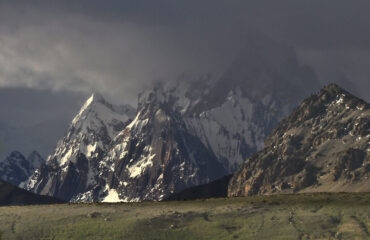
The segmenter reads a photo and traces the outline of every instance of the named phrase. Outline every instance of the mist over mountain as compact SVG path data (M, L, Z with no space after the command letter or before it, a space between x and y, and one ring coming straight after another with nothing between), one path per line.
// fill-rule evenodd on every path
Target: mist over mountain
M281 120L289 116L302 100L329 82L335 82L368 101L370 50L368 29L369 15L369 2L326 1L325 3L308 1L298 2L290 0L280 2L258 1L161 1L151 2L113 1L108 5L95 0L72 3L39 0L32 3L19 1L0 1L0 74L0 161L4 160L4 178L35 193L54 196L67 201L78 202L100 201L105 202L154 200L159 201L185 189L209 183L240 170L255 154L266 150L266 139ZM252 194L271 193L273 187L289 184L292 180L271 183L274 176L267 172L263 184ZM25 167L29 161L22 154L27 155L35 149L47 160L38 167ZM300 161L296 182L305 185L307 170ZM249 181L233 176L239 187ZM357 153L348 152L342 158L358 158ZM235 195L248 195L249 191L244 192L236 186ZM355 175L365 176L366 170L360 169ZM352 176L342 173L343 178ZM290 177L284 173L281 178Z
M127 106L121 107L110 104L102 97L96 94L89 98L73 121L66 135L59 143L53 154L49 156L45 164L34 173L27 185L27 189L39 194L51 195L69 201L127 201L162 200L174 193L189 187L205 184L234 172L244 160L262 148L264 140L278 121L287 115L302 99L306 95L318 89L320 85L312 69L299 65L294 48L281 44L262 34L256 32L246 44L244 49L230 65L227 71L218 79L211 75L185 75L172 82L157 83L140 94L136 112Z
M2 87L27 87L35 89L62 90L88 93L101 91L107 98L114 97L120 101L130 104L136 101L136 95L146 86L159 79L170 80L184 72L192 74L209 73L217 76L224 73L230 63L244 47L246 40L254 29L263 33L278 41L296 48L299 61L312 66L323 83L336 82L340 76L346 76L353 85L362 85L355 94L367 99L368 86L364 86L367 81L369 57L369 35L367 29L369 18L367 11L370 2L362 0L353 3L343 0L332 0L321 2L284 0L283 2L259 1L175 1L161 0L154 3L143 3L128 1L113 1L108 5L95 0L91 1L82 0L77 3L68 3L64 1L53 3L43 0L39 0L31 4L25 1L2 1L0 6L1 20L0 28L2 49L0 53L1 67L0 83Z
M335 82L369 102L369 86L368 82L370 57L368 28L370 3L365 0L359 0L355 3L343 0L330 0L323 2L285 0L276 2L266 0L256 1L175 1L161 0L154 2L111 1L107 4L94 0L84 0L72 3L65 1L52 2L44 0L30 1L5 1L0 2L0 109L4 113L0 121L0 159L4 159L14 149L28 154L35 148L45 157L52 152L55 141L63 136L73 116L85 99L94 92L101 92L112 104L122 103L136 106L138 94L157 81L172 81L182 75L210 75L218 79L230 70L230 63L236 60L255 31L265 34L273 40L294 48L297 62L302 66L307 65L312 68L321 84ZM50 133L47 137L43 131L33 130L44 124ZM270 51L270 58L277 60L279 52ZM44 96L42 101L37 100L29 95ZM276 87L280 85L280 79L274 78ZM61 94L66 96L63 101Z
M0 0L0 239L274 239L369 239L370 193L370 11L370 0L299 0L165 0L145 1L123 0L57 0Z

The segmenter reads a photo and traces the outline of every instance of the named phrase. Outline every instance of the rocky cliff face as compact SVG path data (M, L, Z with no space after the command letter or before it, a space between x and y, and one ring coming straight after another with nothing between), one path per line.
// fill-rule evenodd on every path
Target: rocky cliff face
M26 185L25 188L39 194L54 196L65 200L69 200L78 194L94 188L100 185L101 180L100 161L103 157L115 135L123 129L128 123L135 111L129 106L115 106L107 102L99 94L93 94L86 102L78 114L73 120L67 134L58 144L53 154L49 156L45 163L38 169L34 173Z
M209 75L197 77L184 75L176 81L164 84L159 84L141 94L139 98L138 113L134 121L117 137L113 148L104 161L114 166L112 178L108 183L107 189L124 201L141 200L160 200L183 189L208 182L234 172L244 159L263 148L264 139L276 123L298 104L302 97L318 87L315 76L308 68L299 65L293 49L268 41L262 43L258 41L250 43L247 49L253 53L243 52L221 79L215 80ZM258 58L262 66L257 67L253 60ZM278 57L274 59L269 58L270 54ZM117 162L118 155L121 159ZM109 193L106 198L110 198Z
M235 174L229 183L228 196L243 196L261 194L329 191L370 191L370 105L347 92L336 85L332 84L323 89L318 93L309 97L288 117L281 121L267 139L265 143L265 148L247 160Z
M17 151L13 151L4 161L0 162L0 178L5 181L15 186L17 186L28 179L33 173L44 161L38 152L34 151L26 158L21 153Z
M213 152L229 173L233 173L245 159L263 148L265 139L279 121L286 116L308 95L315 91L319 90L320 86L314 73L309 67L299 65L294 48L275 42L267 37L260 34L254 34L249 40L244 48L219 79L215 79L209 75L197 77L184 75L176 81L162 85L157 86L155 92L161 102L165 102L182 115L189 133L199 138L206 147ZM148 95L153 89L142 95Z
M308 82L317 83L314 74L297 63L294 50L262 37L262 41L251 41L241 55L230 67L223 77L216 79L209 75L196 77L184 75L177 80L169 83L160 83L140 94L136 113L132 115L113 106L100 97L93 96L85 105L75 119L65 138L59 143L55 152L35 174L28 184L28 188L37 193L52 195L70 201L104 201L108 202L152 200L162 200L171 194L196 185L203 184L232 173L245 159L263 147L263 141L274 125L292 109L305 94L317 85L308 86Z
M198 87L189 87L181 99L187 99L188 105L182 112L188 127L192 134L198 136L201 140L217 157L232 174L245 159L263 148L265 139L279 121L286 116L302 101L304 96L318 90L320 86L314 73L310 68L299 65L294 48L275 42L267 37L259 34L251 36L244 49L217 81L202 81L208 84L192 84ZM201 94L194 95L193 89L197 89Z
M168 104L158 101L156 94L152 94L145 102L141 102L137 116L115 140L113 149L108 154L105 162L113 162L113 173L111 178L108 183L110 189L116 189L120 196L124 196L124 201L141 200L162 200L164 197L188 187L206 183L219 177L225 175L227 171L223 167L217 160L213 153L208 150L199 139L189 133L183 119L179 113L173 110Z

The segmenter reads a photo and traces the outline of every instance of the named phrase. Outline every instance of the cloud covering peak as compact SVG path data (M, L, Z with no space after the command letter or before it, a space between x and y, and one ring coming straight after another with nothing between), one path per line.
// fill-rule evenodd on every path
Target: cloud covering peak
M281 1L218 1L111 1L107 4L97 0L72 2L68 1L51 2L47 1L4 1L0 2L0 87L26 87L38 89L64 90L87 93L96 91L128 103L134 103L138 92L144 87L154 81L174 78L183 73L210 73L217 75L222 73L242 48L250 28L254 28L280 41L288 43L297 49L300 61L313 65L323 82L333 81L340 77L344 76L361 87L359 93L364 96L370 89L367 83L370 72L367 66L370 62L370 34L367 30L370 17L366 10L370 8L370 2L360 0L355 2L332 0L318 2L285 0Z

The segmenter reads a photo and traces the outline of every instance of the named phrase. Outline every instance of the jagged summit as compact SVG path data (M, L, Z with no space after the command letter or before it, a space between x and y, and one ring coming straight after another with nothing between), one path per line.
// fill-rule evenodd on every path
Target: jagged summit
M94 103L104 103L105 101L103 97L99 94L93 93L86 101L83 105L79 112L76 116L72 121L72 124L76 124L81 118L81 117L84 113L88 112Z
M342 88L336 84L332 83L323 87L317 94L313 94L308 97L283 121L276 127L280 129L289 127L288 123L290 124L296 121L298 125L303 121L317 117L319 117L324 114L327 114L330 109L332 113L333 112L342 111L344 107L345 110L365 110L369 108L369 104L362 100L356 97Z
M114 105L110 103L103 98L103 96L98 93L93 93L87 100L83 105L79 112L76 116L72 121L72 124L76 124L81 120L85 120L89 115L93 115L93 117L96 117L96 114L101 115L98 117L103 118L105 114L106 115L110 116L113 112L115 118L122 118L118 115L126 115L131 116L136 113L135 112L134 108L129 105Z
M64 138L58 143L54 153L47 158L46 164L43 165L36 171L28 182L26 188L38 193L56 196L62 199L69 200L76 195L89 189L95 187L100 180L100 162L114 137L128 124L133 117L134 112L131 106L116 106L107 102L100 94L93 94L85 103L77 115L73 120Z
M248 36L248 40L245 45L236 58L218 80L212 86L212 88L193 109L194 112L199 113L203 111L218 107L224 103L225 99L229 97L230 93L240 91L241 95L253 100L263 100L264 105L268 107L273 105L279 108L286 106L284 115L287 115L292 109L290 105L296 106L309 94L320 89L320 84L314 71L310 67L300 64L296 54L294 47L275 41L263 34L258 32L253 32Z
M17 159L24 158L23 154L18 151L14 151L10 153L9 157L15 159Z
M335 83L330 83L328 84L322 88L322 91L333 91L331 90L338 91L346 91L337 84Z
M317 96L318 98L315 99L320 99L324 101L329 101L332 99L330 98L336 97L342 94L347 95L349 96L347 97L355 98L359 100L361 100L360 99L356 97L338 85L339 84L332 83L329 84L324 86L319 92L315 94L311 94L310 96L305 99L305 101L310 100L312 96L313 97ZM325 96L326 97L322 98L324 94Z
M196 76L192 75L183 75L175 82L158 84L140 94L137 111L132 114L129 108L125 111L94 95L86 102L74 120L67 134L59 143L55 151L29 182L28 188L37 193L48 194L70 201L127 201L160 200L175 192L191 186L208 182L234 172L245 159L262 148L266 136L280 119L284 117L313 87L318 80L296 61L294 50L275 43L272 49L262 47L271 40L266 40L255 50L251 44L231 65L221 78L216 79L208 74ZM259 65L255 63L255 56L262 60Z
M115 137L116 132L122 130L123 126L123 123L125 123L134 116L135 110L131 106L127 105L115 105L111 104L104 99L100 94L94 93L84 104L79 112L76 116L72 121L71 129L76 129L80 132L83 131L87 132L92 131L98 132L103 130L107 133L109 138L111 139Z
M326 95L332 97L339 96L337 95L343 94L348 96L346 97L348 97L364 102L362 103L366 103L366 102L355 96L351 93L346 90L337 84L335 83L330 83L326 85L316 94L311 94L311 96L319 96ZM310 96L305 99L305 100L310 98ZM327 100L327 98L323 99L326 100Z
M188 132L186 125L180 113L173 110L172 105L156 94L156 89L152 94L148 95L149 101L145 101L138 110L138 113L134 120L122 131L112 144L114 146L109 152L105 161L112 167L112 176L107 182L108 195L103 197L103 201L107 201L111 198L112 192L123 201L160 200L173 193L189 187L209 182L222 176L226 175L227 171L217 160L213 153L207 149L199 139Z
M334 191L370 191L370 105L334 84L330 84L317 93L310 96L286 118L282 120L267 138L265 144L265 148L245 162L235 174L229 184L229 196L237 196L279 193Z
M102 102L106 102L105 98L99 93L95 92L93 92L88 101L91 100L89 101Z
M339 97L339 101L342 102L347 101L353 105L354 104L358 104L364 106L362 107L367 107L368 103L365 101L357 97L351 93L334 83L331 83L327 85L317 94L322 97L321 98L322 100L327 101L333 100L334 98L338 99Z

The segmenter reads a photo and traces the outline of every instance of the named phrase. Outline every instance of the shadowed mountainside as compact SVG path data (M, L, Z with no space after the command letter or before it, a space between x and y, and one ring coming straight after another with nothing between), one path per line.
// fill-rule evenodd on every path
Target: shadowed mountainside
M205 184L186 189L177 193L175 193L169 196L166 200L192 200L197 199L214 198L218 198L227 197L227 194L228 184L232 176L231 174L220 179L218 179L207 184Z
M48 196L44 196L35 194L22 189L20 189L10 184L0 180L0 206L15 205L21 205L42 204L46 204L63 203L64 201Z

